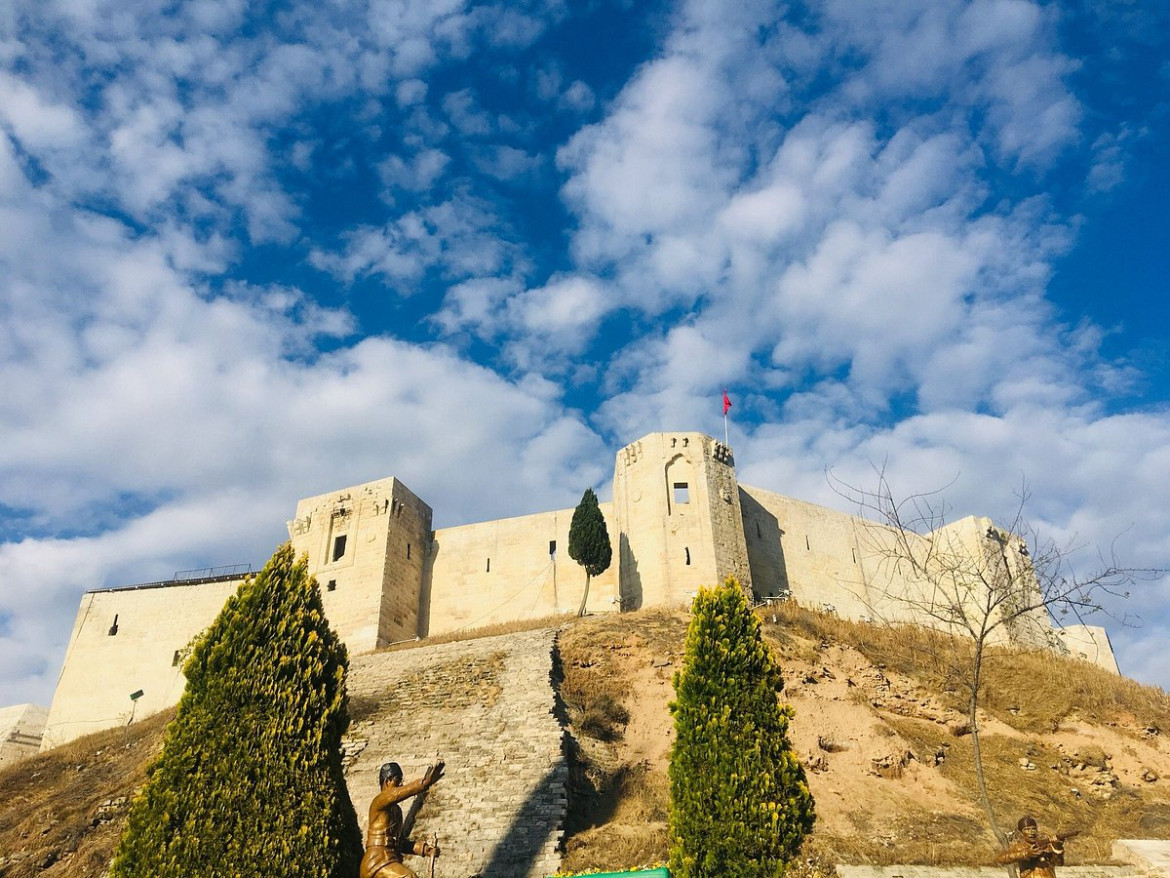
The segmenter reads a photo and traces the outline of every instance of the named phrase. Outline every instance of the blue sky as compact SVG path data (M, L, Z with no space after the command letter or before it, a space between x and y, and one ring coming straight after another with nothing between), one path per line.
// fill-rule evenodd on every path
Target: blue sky
M0 704L49 701L83 590L169 577L177 570L266 559L299 498L393 473L434 506L438 526L571 506L589 484L607 498L615 449L652 430L697 429L721 436L720 390L733 397L731 437L742 481L841 508L825 474L869 485L879 464L902 494L946 486L951 510L1010 519L1022 482L1030 487L1029 518L1091 571L1101 546L1134 567L1170 567L1170 307L1166 302L1170 129L1169 12L1156 0L1044 3L1021 0L472 4L455 0L283 3L14 0L0 11L0 534ZM1170 685L1168 582L1141 583L1114 614L1140 617L1139 627L1107 622L1124 672L1148 682Z

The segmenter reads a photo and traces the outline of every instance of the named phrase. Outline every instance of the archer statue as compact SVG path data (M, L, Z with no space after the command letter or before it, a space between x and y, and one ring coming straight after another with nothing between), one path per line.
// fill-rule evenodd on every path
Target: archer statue
M1050 837L1040 835L1036 819L1026 815L1020 819L1017 825L1020 838L999 854L996 859L999 864L1014 863L1018 865L1020 878L1056 878L1055 866L1064 866L1064 841L1079 834L1079 831L1063 832Z
M431 857L431 875L434 874L434 859L439 853L437 841L417 842L406 838L402 808L399 803L413 796L423 794L442 778L444 767L443 761L429 766L421 779L403 784L403 771L397 763L391 762L383 765L379 772L379 792L370 804L365 853L361 862L359 878L391 878L417 878L416 873L403 864L403 854Z

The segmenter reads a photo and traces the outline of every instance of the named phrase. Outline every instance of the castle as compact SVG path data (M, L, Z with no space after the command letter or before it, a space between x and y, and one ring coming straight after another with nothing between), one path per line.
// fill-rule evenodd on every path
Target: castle
M589 583L588 608L592 613L687 605L698 588L733 576L759 601L790 599L855 620L882 619L930 624L902 597L924 587L890 561L881 527L857 517L738 483L731 448L697 431L652 433L620 449L615 462L612 502L601 504L614 548L614 563ZM587 578L567 553L571 509L433 530L431 507L397 479L391 477L299 501L287 529L296 552L305 554L320 586L327 616L353 655L402 641L575 611L582 598ZM181 670L192 643L244 579L239 573L89 591L82 598L40 746L45 750L94 731L125 723L176 704L186 684ZM1043 614L1012 636L1024 642L1066 649L1117 671L1104 629L1078 626L1055 632ZM944 531L948 541L975 555L1002 533L986 518L967 517L921 539L936 538ZM1026 551L1015 545L1013 558L1026 561Z

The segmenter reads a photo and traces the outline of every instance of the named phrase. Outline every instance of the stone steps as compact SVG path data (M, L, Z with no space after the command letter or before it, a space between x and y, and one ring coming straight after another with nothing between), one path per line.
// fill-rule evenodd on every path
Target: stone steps
M408 781L418 778L430 762L446 761L446 775L431 791L418 817L413 838L426 839L436 833L442 853L436 862L435 878L542 878L559 870L559 850L566 807L567 764L563 752L564 731L554 712L555 696L551 681L555 629L544 629L394 652L353 656L348 681L352 712L358 717L347 736L347 785L364 832L369 804L377 792L377 768L386 761L400 762ZM429 864L409 856L406 864L423 875Z

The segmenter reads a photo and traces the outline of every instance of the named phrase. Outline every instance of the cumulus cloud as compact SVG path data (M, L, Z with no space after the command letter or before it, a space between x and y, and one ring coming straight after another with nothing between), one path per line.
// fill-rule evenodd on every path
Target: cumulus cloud
M431 272L448 279L507 273L524 255L502 235L507 231L489 203L474 197L458 196L443 203L407 212L384 226L360 228L346 234L346 245L341 254L318 248L309 256L312 264L349 282L360 275L377 276L398 292L410 294L420 279Z
M0 42L0 278L0 507L10 535L0 542L0 702L47 698L80 591L213 564L263 560L298 498L394 473L435 507L439 525L572 505L584 484L603 485L616 447L654 429L699 429L721 436L720 390L733 395L731 437L743 481L838 506L824 469L861 484L878 463L905 492L946 486L954 512L1003 513L1026 478L1038 524L1067 542L1118 539L1128 563L1165 567L1170 526L1157 493L1170 453L1167 413L1120 404L1140 375L1101 354L1107 333L1050 300L1053 269L1082 233L1076 196L1124 188L1144 120L1100 119L1077 58L1060 42L1071 12L1029 0L824 0L795 15L771 0L677 2L652 29L645 55L586 65L561 44L590 13L562 3L508 4L379 0L345 6L296 2L268 19L236 0L163 9L145 2L22 2ZM1170 668L1148 644L1164 633L1165 584L1152 584L1130 601L1148 628L1115 634L1125 670L1164 681Z

